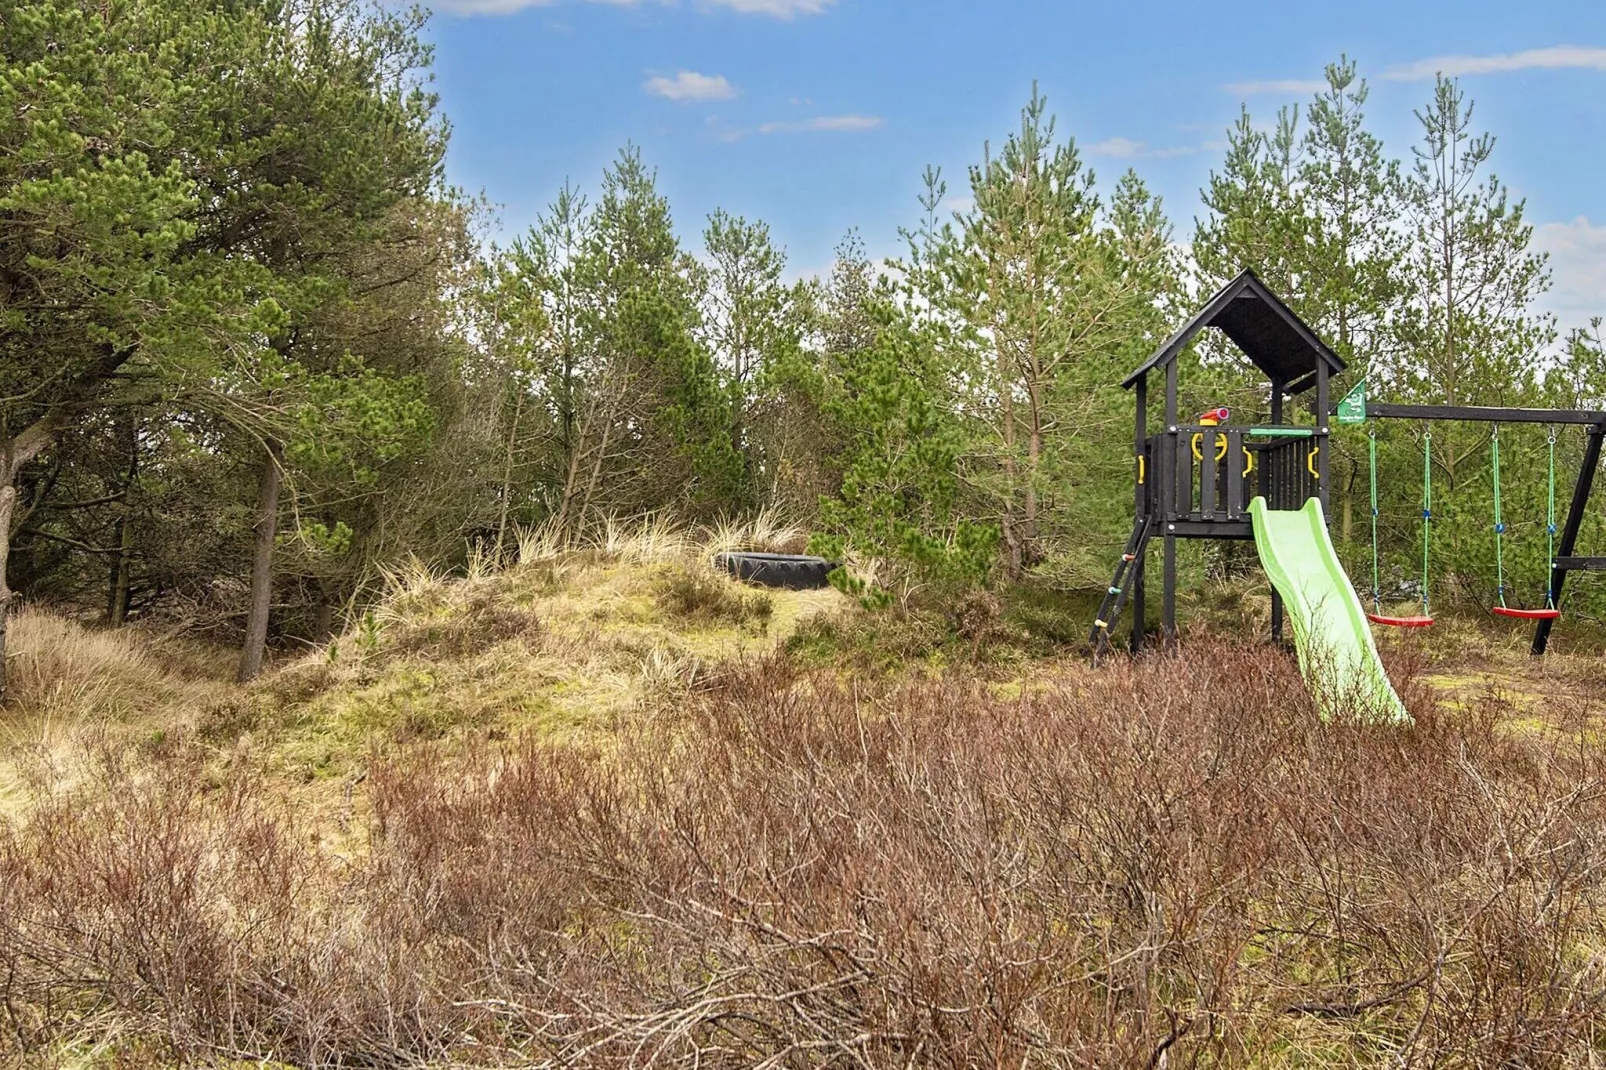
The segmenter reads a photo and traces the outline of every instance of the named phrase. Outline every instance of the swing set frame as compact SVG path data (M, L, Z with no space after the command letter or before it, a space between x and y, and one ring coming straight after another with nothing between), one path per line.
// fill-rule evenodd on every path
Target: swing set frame
M1161 636L1166 643L1177 638L1178 540L1252 540L1250 502L1259 495L1275 510L1299 509L1313 497L1329 512L1331 417L1354 423L1330 395L1333 378L1346 370L1345 362L1250 270L1245 270L1209 299L1120 384L1133 393L1133 527L1088 635L1095 656L1110 648L1120 613L1130 604L1132 654L1139 653L1144 645L1148 549L1160 544ZM1557 607L1569 571L1606 571L1606 558L1573 555L1606 435L1606 412L1365 402L1363 418L1586 426L1588 442L1549 579L1547 608ZM1225 337L1265 378L1266 418L1234 424L1229 413L1214 408L1191 420L1184 416L1179 383L1179 357L1206 330ZM1282 639L1285 611L1279 593L1270 592L1270 630L1274 641ZM1544 654L1554 619L1538 619L1532 653ZM1156 386L1158 427L1150 428L1150 381ZM1290 411L1289 401L1299 401L1301 422ZM1510 609L1508 616L1538 612Z
M1606 556L1576 556L1577 539L1588 504L1606 437L1606 411L1385 403L1365 401L1365 418L1486 423L1497 429L1499 424L1544 424L1553 426L1581 426L1587 429L1585 447L1565 521L1561 529L1551 565L1545 610L1495 609L1500 615L1537 622L1531 652L1536 657L1545 653L1569 571L1606 571Z

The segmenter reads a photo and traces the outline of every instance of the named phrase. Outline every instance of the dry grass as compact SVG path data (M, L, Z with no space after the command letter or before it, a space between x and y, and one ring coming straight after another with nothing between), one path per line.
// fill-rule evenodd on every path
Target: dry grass
M38 608L25 606L11 617L9 630L8 681L10 692L9 704L14 715L77 719L129 716L160 705L170 696L171 680L134 634L126 631L92 630L66 618Z
M1036 1066L1591 1065L1606 991L1606 757L1582 729L1595 710L1569 706L1549 734L1512 735L1494 705L1442 717L1408 665L1402 683L1419 721L1410 731L1322 723L1292 665L1255 647L1197 642L1186 657L1047 674L1010 696L959 673L850 681L770 655L695 678L666 667L673 691L599 749L525 740L447 756L435 744L410 747L374 764L363 845L335 852L309 838L307 820L261 789L244 757L227 782L209 782L183 751L143 764L108 755L95 763L95 787L43 800L0 839L0 1054L41 1062L92 1042L135 1067L259 1059L300 1066Z
M413 562L388 574L386 594L370 613L327 647L286 665L246 696L220 703L200 727L210 743L221 748L242 737L271 748L281 771L295 781L337 781L362 774L372 747L428 740L462 745L529 731L572 742L610 733L665 692L665 680L702 675L726 660L770 649L812 616L846 609L836 592L764 592L738 583L712 569L707 558L683 530L651 521L638 526L616 524L600 531L598 546L553 550L542 535L525 533L519 563L498 571L485 567L465 577L447 577Z
M0 722L0 815L18 812L42 785L77 782L77 754L91 742L110 746L157 745L172 732L182 732L229 690L227 653L199 644L161 642L136 629L100 630L39 607L25 606L12 614L8 631L8 696Z
M709 571L701 538L652 524L621 526L584 549L522 538L520 564L449 579L416 565L396 571L376 611L333 643L240 692L213 682L207 662L28 611L16 633L28 716L81 727L47 749L15 748L16 785L0 818L0 1064L128 1067L211 1066L1050 1067L1595 1066L1606 1049L1606 753L1599 740L1603 675L1593 660L1568 655L1537 667L1491 638L1455 651L1452 631L1385 644L1385 658L1418 723L1408 730L1321 721L1291 659L1264 645L1191 637L1183 653L1089 669L1076 657L988 656L1001 607L969 605L951 621L867 617L834 592L755 592ZM1482 683L1435 690L1448 673Z

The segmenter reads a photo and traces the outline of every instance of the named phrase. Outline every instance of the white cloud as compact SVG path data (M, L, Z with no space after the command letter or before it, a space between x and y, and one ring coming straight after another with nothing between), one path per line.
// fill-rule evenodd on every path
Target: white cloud
M486 15L506 15L531 7L548 6L553 0L437 0L436 5L439 9L461 16Z
M872 130L885 126L885 120L880 117L851 114L836 116L820 116L798 121L770 122L758 126L758 133L765 134L823 131L828 132L851 132Z
M836 0L704 0L704 6L728 9L743 14L759 14L789 20L799 15L814 15L823 13L834 4Z
M836 0L700 0L699 7L705 11L721 9L743 14L762 15L789 21L800 15L822 14L835 4ZM528 8L552 6L563 0L437 0L438 6L444 10L459 15L502 15L514 13ZM635 7L650 3L673 6L677 0L586 0L590 2L622 7Z
M1113 137L1087 146L1087 151L1091 154L1127 159L1142 155L1146 148L1146 143L1122 137Z
M1163 159L1189 155L1217 147L1217 143L1209 142L1202 145L1176 146L1161 148L1151 148L1145 142L1118 136L1088 145L1086 150L1089 154L1127 160L1142 158L1153 159Z
M1429 80L1440 74L1451 77L1543 69L1583 69L1606 71L1606 48L1581 46L1555 46L1512 53L1477 56L1471 55L1451 55L1429 58L1389 68L1380 76L1384 79L1402 81Z
M1563 331L1586 325L1592 316L1606 316L1606 224L1592 225L1586 217L1580 216L1569 222L1544 223L1536 228L1534 242L1537 248L1550 254L1550 264L1553 274L1553 286L1544 301L1547 310L1554 312Z
M696 72L683 70L676 73L673 77L661 76L650 77L642 85L647 93L678 102L726 100L734 98L738 92L725 77L717 75L706 75Z
M1327 82L1319 79L1281 79L1277 80L1254 81L1230 84L1222 88L1228 92L1243 95L1274 94L1302 94L1319 92L1327 88Z

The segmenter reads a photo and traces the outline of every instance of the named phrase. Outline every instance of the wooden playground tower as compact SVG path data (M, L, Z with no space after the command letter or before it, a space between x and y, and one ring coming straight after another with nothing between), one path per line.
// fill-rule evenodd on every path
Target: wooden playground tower
M1130 603L1133 619L1129 649L1140 652L1144 639L1147 552L1156 536L1162 544L1162 634L1168 640L1176 638L1177 543L1180 539L1254 539L1249 502L1261 495L1272 510L1300 509L1310 498L1319 498L1324 515L1329 513L1330 420L1337 410L1330 395L1332 377L1346 368L1344 362L1251 271L1245 270L1216 294L1121 384L1134 392L1134 525L1089 637L1096 652L1106 650L1120 613ZM1365 419L1457 420L1499 424L1583 425L1587 434L1583 458L1549 572L1547 604L1557 607L1569 571L1606 571L1606 557L1575 556L1576 543L1606 435L1606 411L1366 403ZM1215 413L1184 423L1179 414L1179 356L1206 327L1221 331L1267 379L1269 419L1251 424L1228 424ZM1152 433L1148 425L1150 375L1163 376L1164 401L1161 426ZM1542 656L1557 614L1508 612L1537 620L1531 653ZM1287 399L1313 393L1304 407L1315 416L1310 424L1289 424ZM1270 628L1275 641L1283 638L1284 606L1273 590Z

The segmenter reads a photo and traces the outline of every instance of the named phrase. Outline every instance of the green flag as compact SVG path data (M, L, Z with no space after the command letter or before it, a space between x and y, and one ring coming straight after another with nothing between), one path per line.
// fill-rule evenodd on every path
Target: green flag
M1339 402L1336 412L1338 422L1342 424L1353 424L1365 422L1367 417L1366 408L1366 382L1362 380Z

